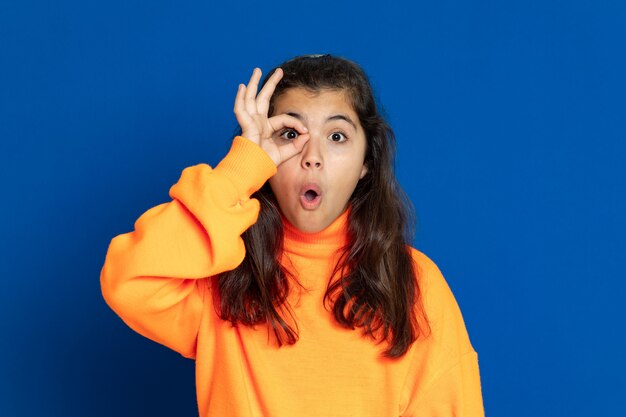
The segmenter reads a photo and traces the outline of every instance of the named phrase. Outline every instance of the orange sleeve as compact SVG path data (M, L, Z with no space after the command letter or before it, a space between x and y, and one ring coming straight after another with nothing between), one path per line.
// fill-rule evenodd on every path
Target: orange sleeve
M134 231L116 236L110 243L100 277L103 298L129 327L141 334L178 352L187 358L195 358L196 342L209 277L236 267L242 262L246 252L240 235L256 221L260 206L258 200L249 198L276 172L276 166L263 150L251 141L239 136L234 139L231 149L224 159L213 169L209 165L199 164L184 169L178 182L171 187L169 194L172 200L147 210L135 221Z
M433 382L426 389L409 413L404 415L431 417L484 417L484 413L479 375L477 353L472 351L465 354L454 364L447 369L443 369Z
M415 250L412 255L419 266L420 287L431 332L427 340L415 342L418 349L414 354L411 369L405 386L406 406L401 414L405 417L412 416L437 417L483 417L484 413L477 354L471 344L461 312L454 296L436 264L421 252Z

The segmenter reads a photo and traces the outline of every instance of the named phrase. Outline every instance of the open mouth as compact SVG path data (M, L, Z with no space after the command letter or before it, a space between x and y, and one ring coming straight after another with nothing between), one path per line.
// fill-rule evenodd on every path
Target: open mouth
M322 194L320 188L315 184L308 184L304 186L300 195L300 200L302 205L304 209L309 210L315 209L320 205L321 201Z
M307 201L311 201L315 200L316 197L317 199L318 194L315 190L309 189L304 194L304 196Z

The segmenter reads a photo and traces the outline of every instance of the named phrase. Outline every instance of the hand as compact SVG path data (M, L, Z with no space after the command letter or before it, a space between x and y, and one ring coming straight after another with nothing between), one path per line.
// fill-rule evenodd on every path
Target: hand
M283 162L300 153L310 137L307 129L301 121L294 117L286 114L278 115L268 118L269 103L276 86L284 74L279 67L272 75L257 96L258 83L261 77L261 69L255 68L247 86L240 84L236 95L234 107L234 112L242 131L242 136L252 141L258 145L267 153L277 166ZM287 139L279 137L275 133L289 128L299 133L295 139Z

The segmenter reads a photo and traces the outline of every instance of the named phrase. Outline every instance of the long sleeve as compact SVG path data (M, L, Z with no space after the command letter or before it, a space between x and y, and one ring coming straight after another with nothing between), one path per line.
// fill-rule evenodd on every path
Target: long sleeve
M462 315L454 296L439 269L432 260L420 252L414 251L414 258L419 268L420 282L425 310L428 317L431 333L426 340L416 342L411 366L405 387L405 400L401 415L405 417L483 417L484 414L477 354L471 344Z
M236 137L228 154L214 169L204 163L184 169L178 182L170 188L171 202L161 204L146 211L135 222L134 231L114 237L109 246L100 278L103 297L111 308L135 331L178 352L185 357L195 358L197 334L208 287L210 277L238 266L246 255L241 234L257 220L260 203L249 196L261 187L276 171L276 166L260 147L243 137Z
M416 403L410 415L430 417L480 417L484 416L477 356L476 352L471 351L465 354L455 363L448 368L443 370L425 390L421 397Z

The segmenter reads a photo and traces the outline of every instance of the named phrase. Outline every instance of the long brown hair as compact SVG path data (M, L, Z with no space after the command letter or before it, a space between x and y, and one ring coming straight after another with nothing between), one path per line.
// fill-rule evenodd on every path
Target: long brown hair
M367 76L357 64L343 58L327 55L297 56L281 65L284 75L273 94L269 112L272 116L274 100L288 89L300 87L315 92L323 90L341 90L346 92L364 130L367 141L365 159L367 173L359 182L350 199L350 210L348 220L348 243L344 248L333 275L338 278L329 281L324 300L325 304L339 324L350 329L361 328L363 333L380 342L386 341L389 347L382 353L390 358L403 356L418 336L429 332L421 300L417 274L410 252L413 229L413 208L394 176L395 137L392 130L379 112ZM236 269L222 273L213 287L217 314L223 319L249 326L266 322L274 333L279 344L294 344L298 338L297 325L287 301L290 279L288 272L279 263L283 242L283 227L279 206L267 182L252 198L260 200L261 208L257 222L242 234L247 256ZM265 77L264 84L274 71L270 71Z

